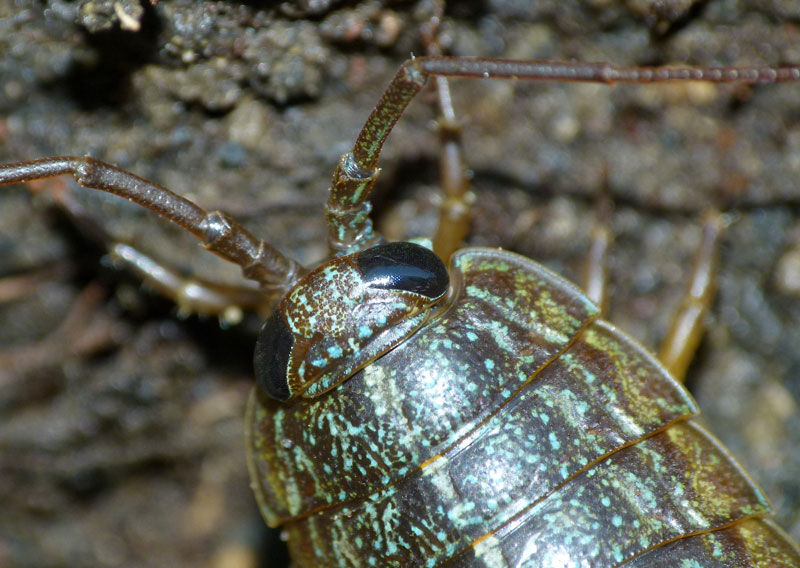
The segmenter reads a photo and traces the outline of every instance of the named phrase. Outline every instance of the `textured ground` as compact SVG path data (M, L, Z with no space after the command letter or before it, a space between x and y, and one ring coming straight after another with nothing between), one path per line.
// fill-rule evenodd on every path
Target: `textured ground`
M477 203L471 243L515 249L577 279L593 218L594 197L605 187L615 201L610 319L649 346L657 346L684 286L702 210L711 206L730 211L734 221L724 242L719 294L707 337L689 379L709 424L750 470L776 505L779 522L800 540L800 244L800 86L636 88L453 81L452 89L465 126L465 157L473 171ZM257 551L270 550L249 491L240 422L250 382L249 354L257 321L222 330L214 320L180 319L171 305L141 289L135 280L117 271L42 198L18 188L0 191L0 517L0 564L15 566L248 566ZM222 208L283 250L310 265L326 253L321 207L334 163L348 147L386 82L409 53L422 53L418 30L429 9L428 1L290 1L259 9L252 2L39 2L0 0L0 161L87 152L143 175L212 208ZM549 1L489 0L452 3L441 40L453 54L608 61L620 64L800 64L800 1ZM437 140L430 128L431 110L424 100L415 102L386 147L376 201L377 214L393 237L430 232L435 220ZM81 193L86 205L112 232L186 271L237 281L237 273L149 214L106 197ZM77 301L87 304L88 320L43 343ZM273 552L262 552L262 564L275 566Z

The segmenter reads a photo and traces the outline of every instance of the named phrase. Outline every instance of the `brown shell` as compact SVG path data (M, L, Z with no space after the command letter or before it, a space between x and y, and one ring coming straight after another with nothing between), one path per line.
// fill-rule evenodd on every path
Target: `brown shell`
M597 309L574 285L524 257L498 250L468 249L453 255L450 272L455 292L448 311L322 398L283 406L252 397L247 419L251 473L262 512L271 524L285 524L294 561L299 566L435 566L450 561L456 566L643 566L678 558L719 566L800 565L800 554L765 517L771 513L764 496L722 446L690 420L698 411L689 394L642 347L597 317Z

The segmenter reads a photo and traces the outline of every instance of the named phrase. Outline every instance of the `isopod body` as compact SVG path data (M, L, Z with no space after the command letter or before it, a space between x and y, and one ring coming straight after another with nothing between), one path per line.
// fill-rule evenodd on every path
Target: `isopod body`
M597 316L598 310L578 288L525 257L493 249L466 249L455 254L450 263L451 291L440 313L396 349L391 350L322 398L296 399L287 406L254 394L247 415L250 473L263 514L272 525L284 524L293 558L299 566L622 566L797 566L799 553L768 518L767 501L724 448L692 420L698 411L690 396L643 348Z

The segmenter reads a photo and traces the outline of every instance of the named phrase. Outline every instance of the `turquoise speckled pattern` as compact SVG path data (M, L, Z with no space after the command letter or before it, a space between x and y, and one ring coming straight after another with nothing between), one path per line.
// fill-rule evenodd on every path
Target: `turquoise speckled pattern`
M282 405L252 397L248 415L251 472L262 512L271 524L284 524L295 566L353 566L573 567L651 566L798 566L798 552L765 517L771 513L764 497L720 444L691 421L698 411L693 401L648 352L607 323L596 319L597 310L576 287L528 259L498 250L468 249L454 255L451 265L452 293L441 314L400 345L319 399ZM684 564L668 564L666 558L680 558Z
M457 290L446 313L419 331L403 343L342 384L333 396L286 405L264 401L258 406L251 437L267 519L274 524L318 508L364 496L414 471L422 464L466 436L511 398L540 368L559 354L596 315L597 310L574 286L523 257L487 250L483 255L461 254L454 256L450 272L453 289Z
M364 281L358 265L358 255L332 258L303 277L297 284L277 305L276 314L292 338L287 355L287 364L278 377L271 377L269 381L281 379L281 389L291 397L301 396L312 398L326 392L416 331L427 319L431 306L444 294L444 288L436 299L408 291L375 287ZM262 329L268 337L275 328ZM272 358L273 352L265 351L264 358ZM444 268L437 259L443 273Z

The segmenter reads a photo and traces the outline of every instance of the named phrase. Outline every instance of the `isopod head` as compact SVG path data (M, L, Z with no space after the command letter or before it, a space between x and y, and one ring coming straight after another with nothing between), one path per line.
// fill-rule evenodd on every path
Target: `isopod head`
M255 374L260 390L269 397L285 401L300 395L311 398L328 391L415 332L431 315L432 307L444 297L449 287L448 273L442 261L429 249L412 243L397 242L384 244L349 255L332 259L309 273L281 300L272 316L264 323L257 339L254 357Z

